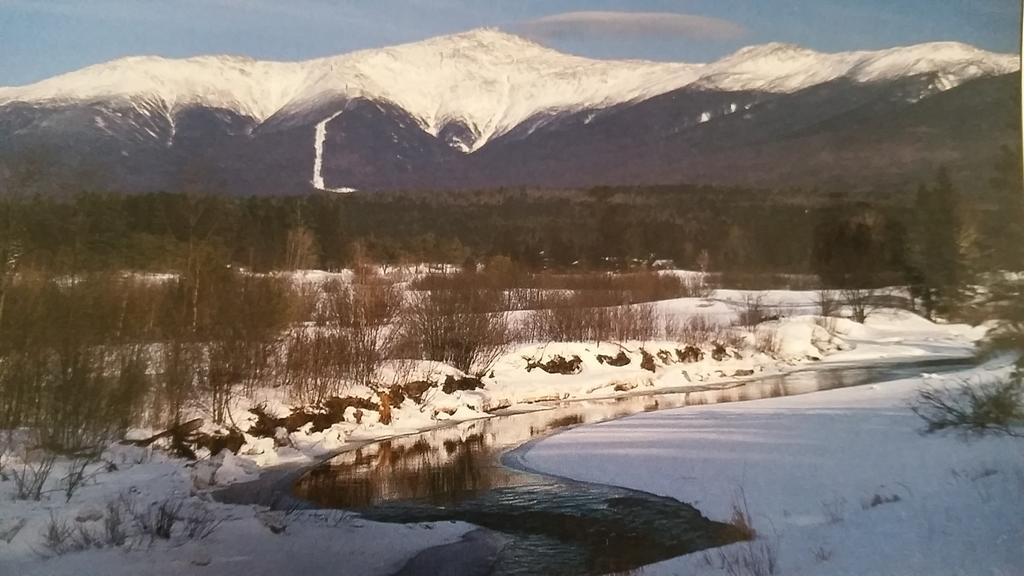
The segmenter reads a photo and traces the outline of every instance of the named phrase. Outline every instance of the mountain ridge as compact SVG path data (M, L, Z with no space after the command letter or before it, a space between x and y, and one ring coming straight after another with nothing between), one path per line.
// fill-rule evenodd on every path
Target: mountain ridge
M161 110L173 125L175 113L190 106L219 107L262 122L276 115L310 110L331 99L367 98L395 104L413 115L425 131L437 137L450 123L461 123L470 131L459 148L470 153L540 113L598 109L642 100L691 85L714 90L756 90L787 93L846 76L862 81L886 80L914 74L937 73L942 89L948 89L974 77L1012 72L1018 64L1012 55L993 54L962 43L941 42L873 51L822 53L790 44L774 43L746 47L711 63L656 62L640 60L598 60L562 53L519 36L493 29L481 29L394 46L294 62L266 61L236 56L197 56L178 60L154 56L133 56L99 64L20 87L0 87L0 105L18 102L45 106L87 102L146 102Z
M21 87L0 89L0 165L36 150L50 158L46 177L54 189L72 187L83 177L124 192L177 189L201 173L204 185L230 193L287 194L316 190L341 193L355 190L594 186L612 183L659 184L676 182L783 186L835 179L862 188L898 185L946 163L974 178L984 170L985 154L1019 135L1019 89L1009 77L1019 69L1019 60L958 43L934 43L880 50L825 54L790 44L774 43L747 47L709 64L595 60L561 53L517 36L493 30L478 30L419 42L300 62L269 62L234 56L199 56L186 59L128 57ZM917 103L964 88L950 110L932 108L902 135L871 121L881 116L913 115ZM975 83L1000 78L990 90ZM987 130L963 131L982 120ZM1016 112L1007 105L1016 94Z

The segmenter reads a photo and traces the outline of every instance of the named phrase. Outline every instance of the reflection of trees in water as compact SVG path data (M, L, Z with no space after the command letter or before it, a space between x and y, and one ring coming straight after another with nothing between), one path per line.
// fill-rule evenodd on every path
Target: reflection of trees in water
M500 451L529 439L571 426L623 417L636 413L676 407L784 396L844 387L876 381L880 376L899 377L899 368L881 367L876 369L843 369L796 373L683 393L661 395L656 398L637 396L562 405L550 411L513 415L470 424L463 428L437 430L414 436L380 441L338 456L328 464L310 471L296 485L298 495L322 505L358 509L390 501L417 500L432 503L456 502L495 488L520 486L527 482L520 473L503 467L498 458ZM919 366L906 369L919 372Z
M434 445L424 437L413 440L387 440L350 452L351 456L333 464L312 470L295 485L298 496L321 504L345 508L362 508L385 501L422 499L435 503L447 502L478 491L509 485L515 472L499 466L488 466L493 457L482 434L473 434L461 439L446 439L439 445Z
M736 384L728 384L654 397L640 396L561 404L549 411L519 414L372 444L337 457L328 465L319 467L306 474L295 487L299 496L323 506L361 510L369 519L396 522L465 521L508 534L512 538L499 559L493 574L585 574L618 572L735 540L736 534L723 525L708 521L690 506L673 500L611 487L586 484L519 472L501 466L499 453L530 438L578 424L603 421L640 412L729 401L791 395L900 378L921 372L922 364L900 368L852 369L797 373Z

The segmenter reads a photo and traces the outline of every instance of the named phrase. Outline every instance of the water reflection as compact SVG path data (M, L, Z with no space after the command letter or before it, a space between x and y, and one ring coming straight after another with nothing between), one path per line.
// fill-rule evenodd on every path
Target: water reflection
M550 477L504 466L501 455L526 442L575 425L599 422L655 410L792 395L916 376L924 369L934 372L964 367L962 361L941 361L910 365L797 372L743 383L643 396L633 396L555 404L543 411L503 415L409 436L373 443L340 455L305 474L295 485L296 495L319 506L355 510L374 520L401 522L463 520L511 535L510 542L499 556L493 574L590 574L629 570L650 563L735 540L727 526L704 519L696 509L675 500L634 491Z

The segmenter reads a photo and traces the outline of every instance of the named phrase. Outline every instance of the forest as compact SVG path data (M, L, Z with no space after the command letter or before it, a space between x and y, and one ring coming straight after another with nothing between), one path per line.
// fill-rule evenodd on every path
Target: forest
M934 181L884 198L865 198L836 191L763 190L684 186L645 188L598 188L587 190L491 190L475 192L317 194L295 197L230 197L191 190L131 196L89 191L56 195L26 194L25 177L12 172L0 180L0 241L7 252L16 251L20 266L67 272L96 270L181 271L189 259L200 258L259 271L318 268L332 270L369 262L390 266L415 262L480 263L500 255L533 270L616 270L671 262L675 267L741 273L814 273L822 258L814 252L824 242L864 241L835 235L840 229L870 235L879 271L912 275L914 238L943 223L973 255L973 261L982 268L1012 267L1019 257L1012 247L1019 239L1005 233L1012 227L1020 190L1020 156L1006 149L993 170L992 183L980 191L954 189L940 168Z
M1007 151L993 177L993 189L1005 194L997 211L956 189L942 169L904 203L874 203L833 195L826 198L779 201L785 194L705 188L609 189L539 193L532 191L237 198L184 192L133 196L86 192L63 198L7 192L0 202L0 426L40 426L45 445L72 452L140 422L173 426L196 400L216 424L228 424L231 403L258 385L285 388L297 404L319 406L352 383L371 387L386 398L400 377L383 378L379 369L391 360L439 361L478 377L511 343L645 340L657 337L723 348L736 334L700 321L675 326L643 304L683 297L706 297L716 288L820 290L820 315L828 317L845 305L859 323L878 305L909 307L929 318L969 318L987 274L1021 268L1024 210L1015 178L1015 156ZM305 284L277 272L318 269L352 271L347 281ZM749 301L739 323L750 329L772 315L758 301ZM700 282L657 273L660 267L701 271ZM881 301L882 287L909 287L909 299ZM770 355L772 342L756 342Z

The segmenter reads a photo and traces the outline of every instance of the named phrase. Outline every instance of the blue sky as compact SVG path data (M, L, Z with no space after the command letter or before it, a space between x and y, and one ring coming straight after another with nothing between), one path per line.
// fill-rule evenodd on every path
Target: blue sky
M288 60L309 58L398 43L489 25L520 33L563 51L599 58L621 57L690 61L708 61L746 45L775 41L789 42L824 51L879 48L938 40L957 40L1000 52L1018 52L1020 29L1020 3L1014 0L445 0L0 0L0 85L23 84L88 65L128 55L155 54L172 57L214 53L242 54L258 58Z

